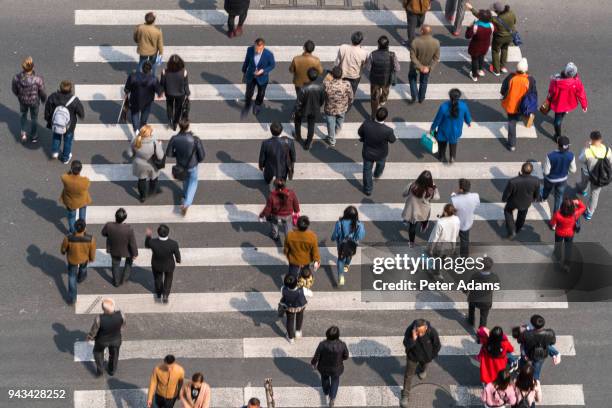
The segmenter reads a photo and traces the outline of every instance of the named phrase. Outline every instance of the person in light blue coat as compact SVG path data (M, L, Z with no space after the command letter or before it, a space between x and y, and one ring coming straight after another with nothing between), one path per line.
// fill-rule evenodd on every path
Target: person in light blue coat
M332 235L331 240L336 242L338 251L337 267L338 279L338 286L344 285L345 281L345 273L348 272L352 256L349 254L351 247L356 249L358 242L364 239L365 235L365 228L362 222L359 221L358 210L353 206L348 206L344 211L343 215L336 223Z
M449 162L452 163L456 160L456 153L458 140L462 136L463 124L465 123L470 126L472 121L469 109L466 103L461 100L461 90L454 88L449 91L449 101L443 103L440 107L431 126L431 132L435 134L439 146L438 157L439 161L446 161L446 148L449 144L450 156Z

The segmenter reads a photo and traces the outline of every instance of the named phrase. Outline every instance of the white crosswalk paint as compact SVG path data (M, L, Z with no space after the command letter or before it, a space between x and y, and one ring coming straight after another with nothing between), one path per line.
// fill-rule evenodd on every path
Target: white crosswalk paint
M187 62L214 63L219 62L243 62L246 50L245 46L170 46L164 45L164 51L166 55L178 54ZM101 46L75 46L74 51L74 63L97 63L137 62L139 58L135 46L114 46L105 45ZM442 46L440 50L440 61L445 62L455 62L472 61L466 46ZM290 62L295 56L303 54L303 48L299 46L281 46L269 45L268 49L273 52L276 62ZM316 46L315 55L323 62L334 62L338 52L338 46ZM391 51L395 53L400 62L410 62L410 53L407 47L390 47ZM518 62L522 57L520 48L512 46L508 51L508 62ZM375 46L363 47L369 52L375 50ZM487 59L491 59L490 50Z
M347 407L397 407L401 390L401 386L355 386L341 385L335 402L336 406ZM115 389L111 390L94 390L82 391L78 390L74 392L74 408L104 408L137 407L146 406L146 389ZM306 407L328 407L327 400L320 387L282 387L274 386L276 406L289 408ZM585 406L583 384L574 384L552 385L542 385L543 401L538 403L538 406ZM265 392L263 387L229 388L222 388L212 387L211 408L244 406L250 397L256 397L262 402L262 408L266 406ZM471 387L451 385L445 387L456 401L458 407L482 406L480 399L481 387Z
M458 88L462 91L464 99L492 100L500 100L500 84L468 83L442 84L434 83L427 86L427 100L447 100L449 89ZM190 84L191 93L190 99L194 101L213 101L240 100L244 99L245 84ZM122 100L123 94L123 85L119 84L114 85L100 84L76 84L75 89L76 94L82 101L103 101L107 100L118 101ZM275 84L271 83L267 87L265 98L270 101L296 100L294 84ZM399 84L390 89L388 100L410 100L409 84ZM360 84L356 96L357 100L370 100L370 86L366 84Z
M262 140L270 137L269 123L242 123L190 123L190 130L202 140L220 140L227 141L250 140ZM77 132L79 142L86 141L130 141L134 136L131 125L97 124L79 123ZM507 139L507 122L472 122L471 128L465 125L463 130L462 139ZM423 133L430 130L431 122L386 122L386 124L394 129L395 136L400 139L420 139ZM336 140L356 139L358 130L363 122L345 122L340 133L336 134ZM159 140L168 140L177 133L163 124L150 124L153 128L155 137ZM517 138L537 138L535 127L525 128L520 122L517 127ZM327 137L327 127L323 124L317 124L314 134L323 138ZM290 137L295 125L291 123L283 123L284 135Z
M406 180L416 179L423 170L430 170L434 179L452 179L465 178L473 180L492 179L506 179L515 177L524 162L457 162L452 165L436 162L388 162L385 167L385 171L379 179L386 180ZM293 180L317 180L321 181L355 179L362 179L362 163L314 163L310 162L296 164ZM263 180L263 173L259 169L257 163L203 163L198 166L198 178L202 181ZM92 182L107 181L123 181L136 180L132 173L132 164L89 164L83 166L82 175L88 177ZM160 179L172 180L171 166L167 165L160 173ZM537 164L534 175L542 178L541 165Z
M252 26L263 25L280 26L297 26L312 25L337 27L342 26L402 26L406 24L406 14L404 10L331 10L301 9L278 10L272 9L260 10L251 8L248 14L247 25ZM223 10L187 9L169 9L165 10L156 10L156 25L185 25L194 26L225 25L227 21L227 13ZM101 26L124 25L130 26L143 23L145 14L150 10L75 10L75 25L97 25ZM443 12L437 11L431 11L426 14L425 24L436 26L443 26L447 24ZM463 23L464 26L471 25L475 17L470 13L466 13Z

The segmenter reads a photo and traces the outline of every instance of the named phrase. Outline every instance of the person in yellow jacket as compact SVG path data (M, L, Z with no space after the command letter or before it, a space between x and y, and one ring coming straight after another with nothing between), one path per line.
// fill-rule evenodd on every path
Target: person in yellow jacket
M523 98L529 90L530 86L530 82L528 72L528 62L526 58L522 58L518 63L516 69L516 73L509 74L504 80L501 89L502 99L501 104L507 114L508 120L508 137L507 146L510 151L516 151L516 126L518 121L521 120L520 105Z
M155 367L152 373L148 390L147 403L147 407L151 408L155 399L155 408L173 408L176 401L183 386L185 373L183 367L176 363L174 355L167 355L164 359L163 363Z

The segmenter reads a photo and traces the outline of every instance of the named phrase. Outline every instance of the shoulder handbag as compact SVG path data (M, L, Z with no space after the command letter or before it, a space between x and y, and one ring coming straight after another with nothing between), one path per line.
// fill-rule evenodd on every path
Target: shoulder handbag
M186 180L188 175L188 169L184 166L177 162L172 168L172 173L173 177L177 180L182 181ZM194 144L192 152L187 162L188 166L196 152L197 148L197 140L194 136Z
M522 38L521 37L517 30L511 30L503 21L499 16L494 17L496 18L497 22L505 28L511 34L513 43L515 46L519 46L523 44Z
M190 111L190 101L189 96L185 95L185 97L181 107L181 119L185 119L188 120Z
M547 98L542 104L539 108L539 110L542 114L547 115L550 111L551 110L550 103L549 99Z
M397 74L395 70L395 54L394 52L390 52L390 64L391 62L390 71L390 84L391 86L395 86L397 82Z
M148 161L156 170L160 170L164 168L165 166L166 159L166 155L164 154L162 158L163 159L158 159L157 156L156 151L157 141L153 140L154 151L152 155Z

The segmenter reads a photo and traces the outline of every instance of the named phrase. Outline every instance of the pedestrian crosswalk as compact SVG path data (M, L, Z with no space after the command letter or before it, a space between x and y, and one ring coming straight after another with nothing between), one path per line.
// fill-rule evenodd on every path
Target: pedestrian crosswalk
M93 277L80 287L73 313L82 318L99 313L101 299L110 296L129 318L120 355L121 364L114 378L94 389L79 389L74 392L74 408L145 407L149 370L170 352L190 368L201 367L207 377L218 366L232 378L230 384L212 381L212 407L237 407L255 395L266 405L261 379L244 368L248 363L274 364L275 395L277 407L322 407L328 405L317 380L313 380L308 363L324 333L311 330L305 322L304 337L291 344L273 326L284 326L279 319L264 333L261 322L275 317L286 260L281 248L270 241L264 245L253 244L251 237L269 227L257 224L265 201L257 189L264 182L256 161L260 142L270 136L270 121L281 121L286 135L293 135L287 107L293 105L295 90L289 80L276 81L274 71L265 98L276 106L262 117L235 118L246 87L227 80L214 64L240 69L246 47L217 45L215 36L208 45L195 45L189 35L211 26L225 25L227 16L223 10L185 9L156 10L158 25L179 31L163 54L178 53L189 63L192 112L207 112L215 121L205 121L193 114L191 130L203 141L208 159L197 169L201 188L186 216L182 216L171 193L180 189L170 174L171 160L161 174L163 192L154 203L135 205L134 197L109 193L113 185L135 185L131 164L100 155L96 148L116 158L133 138L132 126L114 123L117 102L123 99L123 87L116 72L76 81L75 93L101 114L78 125L75 150L81 152L84 174L93 182L93 204L87 208L87 229L98 237L96 260L89 266L104 277L112 263L99 234L100 225L112 220L118 206L127 209L129 222L140 235L144 228L166 223L181 246L182 260L176 272L169 304L157 303L149 292L152 280L139 274L150 265L151 252L141 247L134 262L136 279L116 290ZM392 108L411 98L408 85L401 83L391 89L389 126L393 128L405 153L390 158L373 195L355 203L343 187L361 184L362 166L357 131L363 119L360 104L369 100L370 85L363 79L334 151L316 143L309 153L299 150L292 187L300 198L301 213L308 215L319 238L322 268L317 272L313 298L308 298L308 319L321 319L320 326L344 322L342 339L347 342L352 358L346 373L371 363L383 366L394 376L352 376L340 386L336 407L397 407L405 352L402 343L405 324L396 321L381 334L388 317L400 316L408 322L425 315L440 330L442 350L429 381L442 387L460 407L480 405L479 377L472 363L481 346L460 326L449 327L448 321L463 320L468 306L463 293L425 292L407 296L401 301L373 301L360 290L359 271L351 272L345 288L335 287L336 248L327 231L348 205L356 205L368 235L386 238L384 228L403 230L401 190L427 168L444 187L442 200L432 203L432 221L449 199L449 185L461 176L484 188L475 217L475 229L486 230L497 237L473 248L472 256L486 255L525 274L525 263L544 269L551 261L553 245L534 242L508 243L498 236L506 204L499 202L506 179L516 176L524 159L533 161L535 176L542 178L542 165L531 157L509 156L499 143L507 136L507 125L498 109L500 82L472 83L452 75L452 63L469 61L466 40L456 39L456 45L442 44L440 75L430 80L425 104ZM340 43L346 42L352 30L405 25L405 10L262 10L250 8L247 23L261 31L290 28L298 34L267 41L278 62L288 62L301 51L308 27L337 26L338 37L317 43L316 52L326 68L330 68ZM457 87L474 107L472 127L463 127L469 159L449 165L420 159L418 139L430 129L432 116L420 113L447 99L449 89ZM75 44L72 62L114 67L137 61L135 47L127 45L133 25L140 24L147 10L75 10L75 25L92 26L108 35L103 44ZM533 312L563 314L572 306L564 292L524 289L499 292L489 320L492 326L500 314L518 324L526 321ZM586 406L581 378L558 375L543 383L544 406ZM552 211L547 202L533 205L526 216L532 232L543 240ZM559 328L556 346L567 362L579 356L575 336ZM92 364L92 343L83 340L74 340L73 364ZM175 132L165 126L159 114L151 116L155 137L166 142ZM417 248L383 248L378 251L422 255L428 231L419 236ZM517 126L518 143L539 143L535 128ZM441 11L428 12L426 22L441 29L447 23ZM356 269L364 263L365 242L352 260ZM444 375L450 360L462 374L455 379ZM409 61L409 51L396 45L392 48L403 63ZM509 61L517 61L523 56L519 47L509 47ZM121 378L131 365L144 368L133 378ZM232 227L228 236L215 237L217 225ZM326 124L317 123L315 139L326 137ZM218 194L222 187L233 192L238 199L228 200ZM229 281L225 274L237 274L246 281ZM183 335L176 327L191 326L191 335ZM381 322L372 326L362 325L367 317ZM472 24L473 18L468 12L463 24ZM113 109L113 115L105 115L104 106ZM201 281L212 280L203 292ZM201 318L210 324L198 327ZM213 81L205 74L215 73Z

